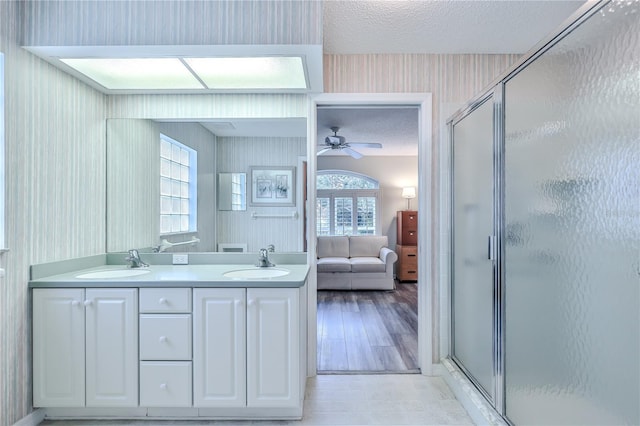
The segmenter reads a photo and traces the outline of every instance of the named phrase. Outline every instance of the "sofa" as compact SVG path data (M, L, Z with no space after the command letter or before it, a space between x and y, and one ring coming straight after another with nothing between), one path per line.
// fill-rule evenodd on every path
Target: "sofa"
M388 248L388 236L318 236L317 241L317 289L346 290L393 290L395 286L393 274L393 266L399 257L394 251Z

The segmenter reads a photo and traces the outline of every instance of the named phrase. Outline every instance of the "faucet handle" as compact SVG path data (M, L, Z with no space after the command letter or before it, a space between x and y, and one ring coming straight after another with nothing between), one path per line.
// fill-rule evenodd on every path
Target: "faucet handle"
M269 244L267 248L268 252L275 252L275 248L274 244Z

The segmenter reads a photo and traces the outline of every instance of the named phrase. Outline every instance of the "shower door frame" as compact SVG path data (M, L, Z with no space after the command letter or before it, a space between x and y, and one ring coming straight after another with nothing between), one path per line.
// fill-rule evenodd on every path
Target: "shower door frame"
M451 225L449 271L451 284L449 306L450 311L449 320L449 356L483 396L499 413L503 414L504 404L504 330L503 305L503 247L502 243L504 216L504 199L503 195L504 179L503 155L504 151L504 123L503 104L504 86L501 82L476 98L465 109L461 110L447 121L449 139L450 165L449 181L450 195L449 221ZM493 310L492 326L493 352L492 366L493 370L493 388L487 391L455 355L455 338L454 300L455 262L454 197L454 175L455 171L454 162L454 127L463 120L487 102L492 103L493 115L492 121L493 133L493 162L492 166L493 182L493 218L492 222L493 232L488 236L492 242L489 247L492 264Z

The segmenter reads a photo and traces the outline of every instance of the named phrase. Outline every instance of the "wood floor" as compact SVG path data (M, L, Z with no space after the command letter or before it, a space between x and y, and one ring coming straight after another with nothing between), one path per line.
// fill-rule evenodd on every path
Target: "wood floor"
M418 373L417 310L417 283L398 283L396 291L340 291L318 290L317 326L318 330L318 373L344 372L371 372Z

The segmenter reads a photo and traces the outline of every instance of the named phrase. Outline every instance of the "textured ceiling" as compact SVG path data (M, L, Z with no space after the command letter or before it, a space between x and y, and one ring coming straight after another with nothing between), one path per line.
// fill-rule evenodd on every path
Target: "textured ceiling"
M332 54L388 53L524 53L546 36L558 28L585 1L552 0L538 1L496 0L492 1L468 0L330 0L324 2L323 29L324 52Z
M445 53L454 54L475 53L500 54L509 53L524 54L540 41L556 31L567 18L586 2L582 1L548 0L542 1L529 0L525 1L503 0L490 1L434 0L349 0L330 0L324 2L323 49L325 54L408 53ZM318 141L322 142L332 126L342 127L339 134L354 142L381 142L384 149L359 149L363 154L385 156L418 155L418 110L402 109L364 109L355 107L350 109L323 109L318 111ZM322 155L347 155L334 150Z

